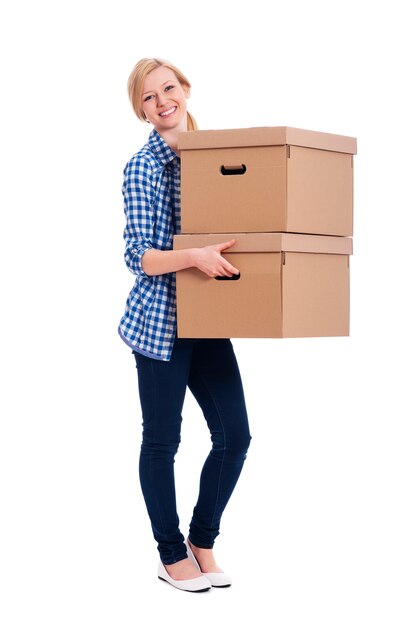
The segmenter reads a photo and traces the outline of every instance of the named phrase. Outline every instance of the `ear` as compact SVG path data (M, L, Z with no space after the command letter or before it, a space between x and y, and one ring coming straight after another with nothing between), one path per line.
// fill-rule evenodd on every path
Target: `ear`
M188 99L190 96L190 88L184 88L185 97Z

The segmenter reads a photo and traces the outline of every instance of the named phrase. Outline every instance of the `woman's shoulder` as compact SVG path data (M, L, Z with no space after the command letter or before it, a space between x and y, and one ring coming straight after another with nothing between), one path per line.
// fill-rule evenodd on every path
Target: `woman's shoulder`
M126 172L138 169L144 170L148 170L152 171L155 167L156 163L155 159L148 143L147 143L130 158L125 167L125 172Z

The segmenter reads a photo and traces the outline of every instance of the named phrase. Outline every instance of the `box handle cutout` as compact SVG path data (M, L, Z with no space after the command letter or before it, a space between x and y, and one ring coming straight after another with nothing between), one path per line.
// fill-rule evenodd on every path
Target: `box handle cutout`
M234 274L230 277L226 276L219 276L215 277L215 280L228 281L235 281L240 279L241 275L240 273L238 274Z
M243 175L246 171L246 166L243 164L239 165L221 165L220 170L221 174L224 175Z

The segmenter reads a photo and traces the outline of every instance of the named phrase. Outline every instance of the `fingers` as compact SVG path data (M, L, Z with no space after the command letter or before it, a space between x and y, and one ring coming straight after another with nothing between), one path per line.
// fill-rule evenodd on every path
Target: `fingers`
M234 274L230 272L223 268L220 268L215 274L214 272L212 277L226 277L231 278L233 275Z
M220 276L229 277L229 278L235 275L239 274L239 270L226 261L226 260L219 255L218 263L213 264L208 268L205 271L209 277L214 278Z
M223 243L195 249L194 252L195 266L210 277L213 278L221 276L226 277L231 277L239 274L239 270L232 265L228 260L223 257L221 253L234 245L236 240L233 239Z
M219 263L213 272L214 276L220 276L231 277L235 275L239 274L239 270L236 268L225 259L219 254Z
M239 270L236 268L225 259L221 256L221 252L231 247L236 243L235 238L226 242L216 245L216 249L220 256L222 260L222 274L219 275L230 277L239 274Z
M218 252L222 252L222 251L227 249L233 246L236 242L236 240L234 239L228 241L217 245L216 248Z
M226 263L225 264L223 267L223 268L227 274L225 274L230 276L239 274L239 270L224 259L222 260Z

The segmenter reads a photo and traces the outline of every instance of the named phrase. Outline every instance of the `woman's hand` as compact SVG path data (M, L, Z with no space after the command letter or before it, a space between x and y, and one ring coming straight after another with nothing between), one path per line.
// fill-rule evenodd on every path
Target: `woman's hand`
M239 274L239 270L232 265L223 257L221 253L231 247L235 244L235 240L233 239L223 243L199 248L192 249L192 258L193 266L197 268L212 278L219 276L223 276L230 277Z
M148 276L161 275L166 273L175 272L192 267L196 267L210 277L224 276L228 277L239 274L239 270L222 257L221 252L229 248L234 245L236 241L234 239L227 242L219 244L198 248L190 248L179 250L171 250L163 251L152 248L144 252L142 259L142 269Z

